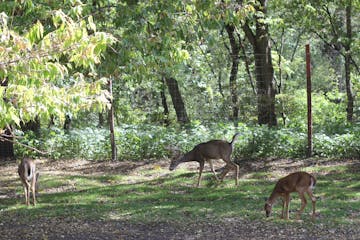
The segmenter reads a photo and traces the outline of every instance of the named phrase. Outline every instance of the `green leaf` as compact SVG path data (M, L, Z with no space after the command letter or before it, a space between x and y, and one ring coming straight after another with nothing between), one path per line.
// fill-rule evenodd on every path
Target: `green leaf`
M90 15L88 18L88 26L92 31L96 32L96 26L93 20L93 17Z

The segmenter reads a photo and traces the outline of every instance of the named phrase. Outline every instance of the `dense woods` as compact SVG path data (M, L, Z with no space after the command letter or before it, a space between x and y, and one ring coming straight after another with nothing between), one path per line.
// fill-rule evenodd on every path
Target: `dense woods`
M0 2L0 239L167 239L360 239L360 105L359 101L360 75L360 0L101 0L18 0Z
M303 157L306 153L306 95L305 44L310 43L311 56L314 138L314 155L329 157L358 157L360 153L359 105L357 95L360 84L359 0L312 1L281 0L265 1L115 1L111 0L75 1L27 1L4 1L0 3L0 113L0 148L2 157L47 155L52 158L131 159L159 158L169 155L168 146L176 146L186 152L196 143L214 138L229 139L236 131L240 132L239 147L234 153L237 159L244 157ZM115 124L113 134L118 154L110 154L115 147L110 141L110 129ZM107 85L110 79L112 83L112 95Z

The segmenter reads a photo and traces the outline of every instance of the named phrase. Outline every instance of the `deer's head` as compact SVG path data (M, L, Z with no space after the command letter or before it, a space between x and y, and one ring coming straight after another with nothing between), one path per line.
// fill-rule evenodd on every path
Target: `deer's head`
M268 202L266 202L264 208L264 209L266 213L266 217L269 217L271 215L272 209L272 205Z
M169 168L169 170L172 171L179 165L180 162L181 164L181 158L174 158L173 160L172 158Z

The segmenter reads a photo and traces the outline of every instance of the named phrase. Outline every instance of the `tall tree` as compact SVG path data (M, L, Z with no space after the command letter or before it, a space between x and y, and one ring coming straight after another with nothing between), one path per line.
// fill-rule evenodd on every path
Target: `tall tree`
M345 81L346 85L347 103L347 109L346 107L347 115L347 121L351 122L353 121L354 103L354 97L352 89L351 76L351 54L352 32L351 18L352 8L352 0L348 0L345 9L346 7L346 18L345 16L346 22L346 40L344 44L345 54L344 59L345 57Z
M95 108L101 110L107 106L107 91L101 90L105 79L96 79L94 72L94 66L100 62L101 56L107 46L115 41L111 35L103 32L97 32L95 25L90 15L86 20L82 19L74 20L60 10L52 12L52 26L45 20L46 32L43 24L39 21L29 28L18 32L8 23L9 16L4 13L0 13L0 48L2 52L0 56L0 79L6 79L7 84L0 87L0 129L10 126L19 126L30 121L41 120L47 121L55 115L62 123L66 113L70 112L74 114L82 110ZM86 74L80 73L81 69Z
M161 102L163 109L163 122L165 126L168 126L169 124L169 110L166 97L165 90L165 79L163 76L161 89L160 94L161 98Z
M257 12L254 16L254 25L255 33L253 30L253 26L251 26L251 20L249 19L244 23L242 27L246 36L248 41L251 43L255 60L255 70L257 93L258 123L261 124L266 124L270 126L277 126L277 121L275 111L275 99L274 76L274 71L272 63L271 46L268 25L266 21L267 11L267 0L259 0L254 6Z
M185 124L189 122L189 121L185 107L176 79L172 78L173 77L169 77L167 78L166 79L166 83L168 87L169 92L176 112L178 122L182 124Z
M13 144L14 138L10 127L8 127L4 130L0 130L0 159L3 159L14 158L14 148Z
M233 113L232 114L232 121L237 122L239 115L238 97L237 86L236 82L237 78L239 62L240 43L240 39L236 40L236 36L241 37L235 33L235 26L232 24L228 23L225 27L226 31L227 31L230 43L231 51L230 53L232 65L231 67L230 78L229 86L230 84L230 92L231 96Z
M181 94L181 79L178 78L179 72L189 55L186 49L187 46L184 39L186 34L182 31L182 27L185 26L186 19L184 9L184 3L180 1L155 1L151 0L146 2L130 1L111 4L109 8L113 8L125 14L118 15L114 10L110 15L115 27L114 31L122 40L114 47L122 53L116 56L117 64L111 64L115 69L122 66L122 76L127 76L117 78L121 81L114 82L114 89L119 85L125 85L123 81L132 82L134 87L131 91L147 86L144 91L153 95L161 95L164 104L164 92L163 84L167 85L168 92L172 99L173 106L179 123L189 122L185 102ZM152 108L158 108L158 101L151 101ZM167 106L163 105L164 111L164 118L167 119ZM116 99L116 92L114 96Z
M359 14L352 14L353 10L358 11L360 7L360 2L357 0L338 0L332 1L318 0L314 2L294 1L285 1L286 9L301 9L301 11L295 11L284 20L290 22L295 26L299 26L304 27L308 34L322 41L325 49L324 53L328 54L331 58L332 63L334 66L334 59L343 56L343 61L338 59L334 69L338 77L339 92L345 91L347 100L346 111L346 115L347 121L352 122L354 115L355 94L352 89L351 73L356 71L358 75L360 72L358 61L359 50L353 37L353 32L356 32L358 26L352 24L354 18L358 20ZM343 68L338 67L338 63L343 64ZM343 82L345 82L345 88L343 88ZM325 97L329 99L325 92Z

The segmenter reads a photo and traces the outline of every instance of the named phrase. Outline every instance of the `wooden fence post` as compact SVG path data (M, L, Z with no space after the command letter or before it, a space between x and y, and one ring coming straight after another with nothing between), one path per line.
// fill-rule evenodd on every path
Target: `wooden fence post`
M306 44L306 66L307 86L307 105L308 129L308 140L307 153L307 157L311 157L312 155L313 148L312 143L312 109L311 90L312 92L311 83L311 66L310 59L311 61L310 54L310 45L308 44Z

